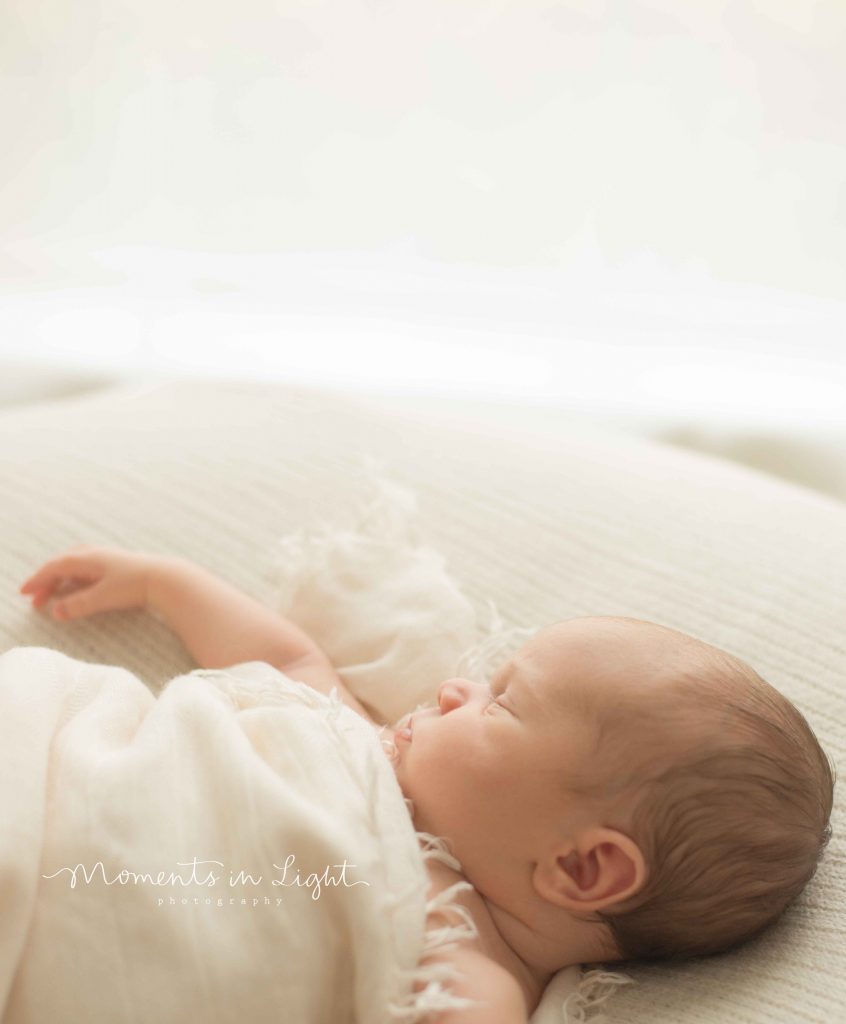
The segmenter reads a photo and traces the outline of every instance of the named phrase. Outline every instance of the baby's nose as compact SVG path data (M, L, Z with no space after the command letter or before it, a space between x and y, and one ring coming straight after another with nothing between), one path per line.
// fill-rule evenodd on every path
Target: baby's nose
M468 683L459 679L451 679L439 684L437 699L441 713L445 714L454 709L463 705L468 700Z

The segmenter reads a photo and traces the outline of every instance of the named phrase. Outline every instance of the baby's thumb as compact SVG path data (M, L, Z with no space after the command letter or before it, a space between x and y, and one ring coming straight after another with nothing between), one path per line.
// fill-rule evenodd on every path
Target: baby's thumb
M53 614L56 619L65 620L71 620L87 616L95 613L103 607L103 597L101 585L98 584L78 593L64 597L53 606Z

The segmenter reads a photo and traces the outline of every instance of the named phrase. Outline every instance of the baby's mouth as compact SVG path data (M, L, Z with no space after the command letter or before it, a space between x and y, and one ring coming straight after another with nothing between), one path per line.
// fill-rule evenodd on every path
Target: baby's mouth
M398 728L395 734L395 739L401 739L406 742L410 742L412 738L413 728L413 719L418 713L423 717L427 712L432 711L439 714L436 709L430 704L418 704L415 708L413 712L409 713L402 726Z

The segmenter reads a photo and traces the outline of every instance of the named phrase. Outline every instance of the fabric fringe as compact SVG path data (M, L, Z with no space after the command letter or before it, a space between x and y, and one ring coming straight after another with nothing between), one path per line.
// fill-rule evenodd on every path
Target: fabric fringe
M634 984L634 979L626 975L599 969L583 972L576 991L565 999L560 1008L562 1024L605 1024L606 1018L600 1007L610 998L621 985Z
M399 972L408 991L402 998L389 1004L388 1011L392 1020L415 1024L422 1024L430 1015L454 1009L461 1009L478 1005L477 1001L455 995L449 987L460 979L460 972L451 964L445 962L421 963L411 970ZM460 892L473 890L472 883L460 880L426 901L426 921L433 914L451 912L457 914L462 923L451 925L429 925L425 931L421 962L436 953L454 949L457 943L478 938L478 929L466 907L451 900ZM417 835L424 861L435 859L456 871L461 871L461 865L449 851L444 839L418 830ZM419 991L412 991L417 984L426 985Z
M302 527L276 540L268 558L266 573L276 586L276 606L283 610L289 607L296 592L308 581L319 575L340 539L346 537L367 538L376 548L392 548L417 545L421 541L414 521L418 506L416 494L408 488L386 478L384 462L370 455L363 455L356 472L371 496L359 501L350 524L342 526L324 522L307 531Z
M456 665L456 674L473 679L489 680L493 674L526 640L537 632L540 627L506 627L494 601L488 597L486 604L488 615L487 627L477 627L485 630L486 634L462 654Z

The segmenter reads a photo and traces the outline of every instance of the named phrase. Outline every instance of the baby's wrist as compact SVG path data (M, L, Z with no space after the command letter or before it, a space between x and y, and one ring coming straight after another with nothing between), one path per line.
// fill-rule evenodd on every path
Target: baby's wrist
M179 567L182 560L177 557L161 555L147 555L145 559L143 578L143 596L145 609L161 619L166 589L173 579L179 572Z

